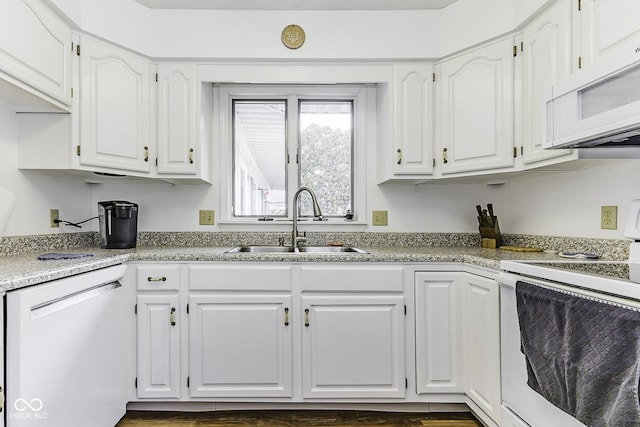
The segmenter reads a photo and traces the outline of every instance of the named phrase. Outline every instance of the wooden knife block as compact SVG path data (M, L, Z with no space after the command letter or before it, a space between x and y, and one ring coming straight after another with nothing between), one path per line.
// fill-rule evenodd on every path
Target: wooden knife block
M498 221L496 216L492 217L493 223L493 227L484 227L480 226L479 228L481 239L489 239L495 241L495 244L492 242L483 241L482 247L498 247L502 246L502 241Z

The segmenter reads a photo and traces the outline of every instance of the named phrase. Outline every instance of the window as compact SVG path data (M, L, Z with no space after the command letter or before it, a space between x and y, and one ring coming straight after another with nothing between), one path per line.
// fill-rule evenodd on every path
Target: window
M229 219L254 221L292 218L291 208L294 194L302 186L311 188L316 195L324 217L343 222L348 211L355 215L360 207L364 185L358 189L357 170L364 170L364 151L357 137L364 138L357 129L364 127L365 95L364 86L321 85L308 87L240 85L226 85L220 87L221 108L228 108L229 117L221 116L221 121L227 120L230 132L221 139L230 145L229 156L231 165L228 201ZM313 217L311 199L305 192L300 195L299 217Z

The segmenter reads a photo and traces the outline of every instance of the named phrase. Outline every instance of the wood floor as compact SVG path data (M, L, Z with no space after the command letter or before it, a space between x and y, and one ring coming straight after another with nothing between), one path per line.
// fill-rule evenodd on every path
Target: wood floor
M116 427L236 427L240 426L281 427L339 426L344 427L356 426L361 427L407 427L416 426L439 427L482 427L482 424L469 413L397 413L362 411L225 411L198 413L129 411Z

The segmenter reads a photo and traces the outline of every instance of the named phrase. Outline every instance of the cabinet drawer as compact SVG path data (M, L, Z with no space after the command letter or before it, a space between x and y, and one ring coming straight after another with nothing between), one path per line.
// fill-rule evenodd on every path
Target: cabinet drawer
M180 288L180 265L149 265L145 266L137 266L137 290L173 290L178 291Z
M403 292L403 267L399 266L303 266L301 269L301 289L304 291L376 291L389 292L387 291L399 292Z
M270 266L260 265L248 265L235 264L231 265L189 265L189 290L195 290L199 289L204 290L277 291L281 290L288 291L292 289L292 267L285 265L274 265Z

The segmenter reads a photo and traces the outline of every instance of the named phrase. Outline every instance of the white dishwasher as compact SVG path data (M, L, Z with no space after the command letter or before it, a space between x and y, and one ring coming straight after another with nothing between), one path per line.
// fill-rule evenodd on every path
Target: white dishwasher
M126 388L125 293L120 281L127 267L119 265L6 293L6 410L5 419L7 427L22 426L98 426L113 427L126 411Z

